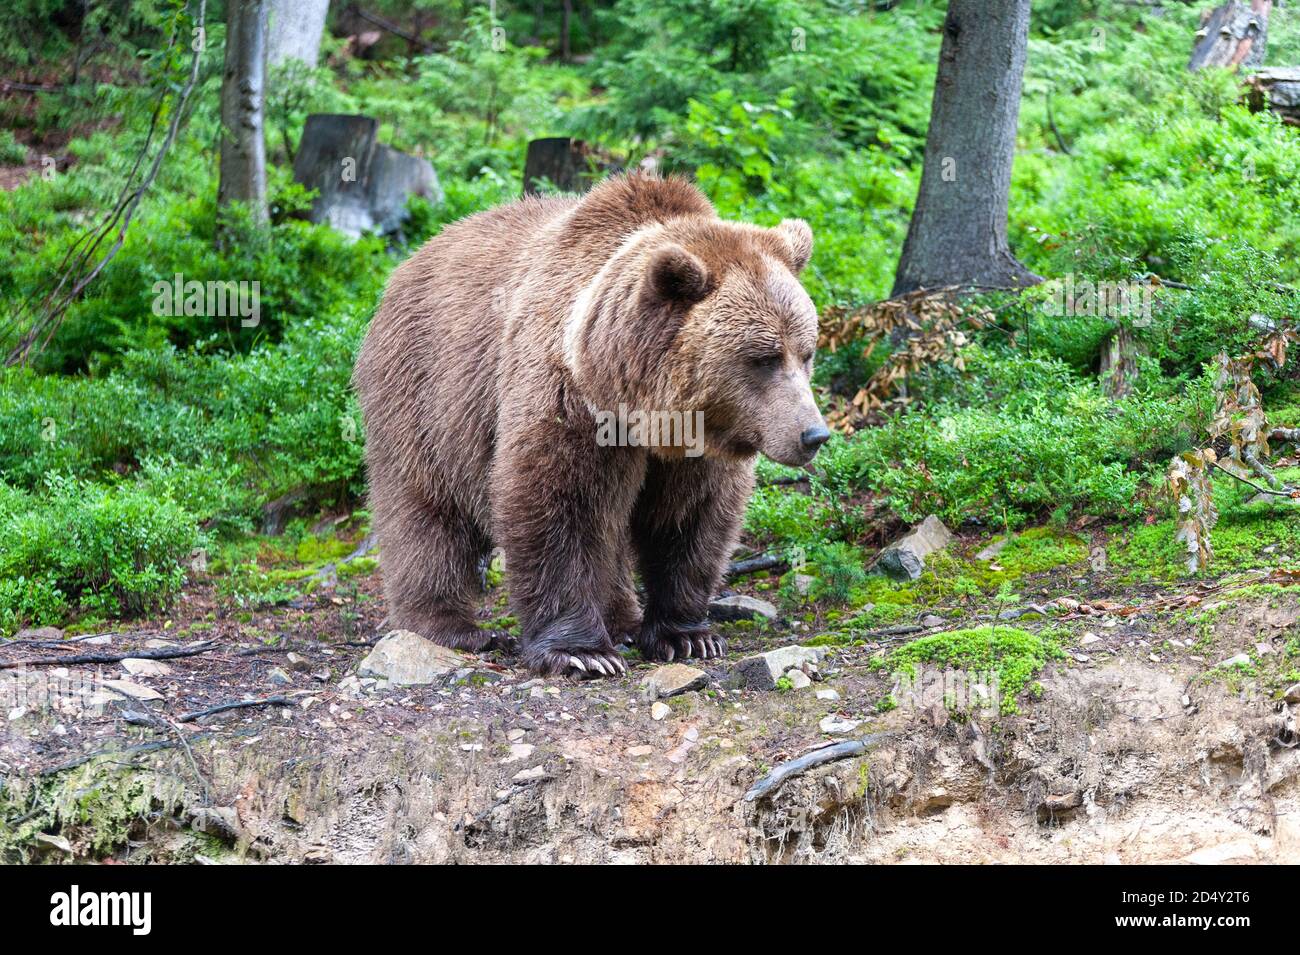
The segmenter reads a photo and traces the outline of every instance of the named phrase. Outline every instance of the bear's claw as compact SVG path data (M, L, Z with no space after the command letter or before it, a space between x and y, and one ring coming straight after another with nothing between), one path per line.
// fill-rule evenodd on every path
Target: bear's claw
M704 659L721 657L725 654L726 645L724 640L710 635L699 636L677 635L666 635L657 638L657 645L649 658L670 662L678 658L685 659L693 657Z
M572 652L561 650L548 651L542 664L533 668L546 675L557 676L565 675L578 679L597 679L603 677L617 677L626 675L627 669L620 655L614 650L604 651L582 650Z

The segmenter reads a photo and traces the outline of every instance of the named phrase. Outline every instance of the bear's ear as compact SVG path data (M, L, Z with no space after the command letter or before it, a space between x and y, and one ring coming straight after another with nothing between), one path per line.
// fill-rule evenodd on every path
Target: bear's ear
M683 305L693 305L707 296L712 289L712 280L707 268L700 259L679 245L671 244L655 251L650 261L648 272L649 288L656 297L666 302Z
M799 275L807 265L811 257L813 246L813 234L808 224L803 219L784 219L774 230L784 241L790 250L790 261L793 272Z

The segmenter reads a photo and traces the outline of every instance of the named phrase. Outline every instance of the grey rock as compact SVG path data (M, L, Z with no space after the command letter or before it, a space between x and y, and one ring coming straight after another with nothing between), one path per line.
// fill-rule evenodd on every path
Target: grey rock
M704 688L708 682L708 674L702 670L679 663L673 663L658 667L642 680L642 686L647 699L663 699L687 692Z
M1248 666L1252 663L1249 655L1243 652L1222 661L1215 666L1218 667L1229 667Z
M122 667L133 676L160 677L169 675L172 671L171 667L159 661L145 658L128 658L120 661Z
M731 685L763 690L774 690L778 681L788 670L806 665L816 666L826 654L823 648L792 645L742 659L731 668L727 682Z
M750 620L756 615L770 622L777 621L779 614L777 608L770 602L756 598L738 594L727 597L716 598L709 603L709 619L721 622L729 622Z
M55 627L45 627L21 629L14 634L13 640L21 640L59 641L64 639L65 635L63 630Z
M1285 692L1284 696L1286 703L1300 703L1300 683L1296 683L1288 688Z
M993 561L1010 542L1011 538L1007 535L994 541L985 547L975 555L975 559L986 562Z
M862 721L841 718L834 713L823 718L818 724L822 732L835 735L843 735L851 732L859 726Z
M432 642L410 631L395 630L383 637L359 666L358 675L384 678L396 685L426 685L474 663L473 659L457 651Z
M881 552L876 567L893 578L904 580L916 580L923 574L926 559L930 555L947 547L953 541L953 535L936 516L931 515L907 534Z
M827 701L839 701L840 695L834 688L823 688L817 690L815 695L818 700Z
M799 669L791 669L786 675L790 682L792 689L797 690L804 689L811 686L812 682L808 675Z

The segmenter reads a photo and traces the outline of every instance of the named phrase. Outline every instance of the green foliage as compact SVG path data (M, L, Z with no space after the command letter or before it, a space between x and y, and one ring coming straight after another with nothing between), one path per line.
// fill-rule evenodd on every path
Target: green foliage
M0 632L8 633L23 626L57 623L70 610L99 616L134 615L164 607L184 581L187 560L203 540L191 515L175 502L131 485L99 485L63 478L50 478L47 494L39 498L5 487L0 499Z

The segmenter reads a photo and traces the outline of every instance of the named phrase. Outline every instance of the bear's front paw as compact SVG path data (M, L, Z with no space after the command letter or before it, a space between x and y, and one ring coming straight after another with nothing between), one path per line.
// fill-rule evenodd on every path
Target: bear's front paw
M643 657L649 660L666 662L693 657L704 659L722 657L726 651L725 641L708 632L707 623L685 626L658 625L645 627L638 637L637 644Z
M529 661L530 668L543 676L568 676L578 679L591 679L626 675L626 666L616 650L600 651L584 649L570 651L565 649L548 649L532 655Z

